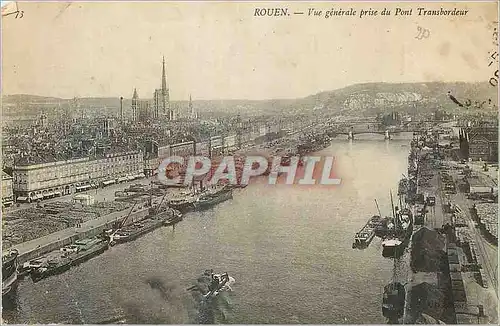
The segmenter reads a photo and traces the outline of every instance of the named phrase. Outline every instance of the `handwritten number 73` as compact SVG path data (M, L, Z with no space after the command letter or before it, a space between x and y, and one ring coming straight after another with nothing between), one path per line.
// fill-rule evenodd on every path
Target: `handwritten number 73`
M24 11L17 11L15 17L17 19L23 18L24 14Z

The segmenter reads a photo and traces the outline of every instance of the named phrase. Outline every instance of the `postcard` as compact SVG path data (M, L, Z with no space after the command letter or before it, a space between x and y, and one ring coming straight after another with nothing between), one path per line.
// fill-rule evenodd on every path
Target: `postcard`
M2 112L2 323L12 324L498 324L498 3L494 1L419 2L277 1L90 1L84 2L2 1Z

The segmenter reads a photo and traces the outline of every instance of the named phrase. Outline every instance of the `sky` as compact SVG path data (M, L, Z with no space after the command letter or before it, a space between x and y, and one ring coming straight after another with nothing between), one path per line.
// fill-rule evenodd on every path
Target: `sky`
M278 3L252 2L232 3L168 2L126 2L88 3L39 2L18 4L24 16L17 20L12 14L2 18L2 94L32 94L67 98L78 97L131 97L136 87L140 98L151 98L155 88L161 88L161 63L163 54L166 59L168 81L171 100L187 100L192 93L193 99L247 99L298 98L363 82L489 81L495 70L488 66L488 52L494 50L491 23L497 18L497 3L341 3ZM429 9L467 9L467 16L417 16L418 7ZM255 17L255 8L287 8L292 15L280 17ZM356 16L324 18L325 10L352 8L358 12ZM379 16L358 17L360 9L379 10ZM411 16L394 16L397 7L404 9L414 9ZM309 8L324 10L321 17L307 16ZM391 10L391 16L380 16L383 7ZM425 28L429 32L425 39L418 36ZM305 15L294 15L299 10Z

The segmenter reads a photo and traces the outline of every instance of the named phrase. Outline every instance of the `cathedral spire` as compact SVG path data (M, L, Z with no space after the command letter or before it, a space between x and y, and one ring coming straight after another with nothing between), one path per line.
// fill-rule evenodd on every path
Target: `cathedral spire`
M190 114L192 119L197 119L197 114L194 108L192 102L192 98L190 93L189 100L189 108Z
M134 88L133 98L132 96L133 99L138 99L138 96L136 88Z
M166 73L165 68L165 58L163 55L162 70L162 93L165 94L166 94L167 90Z

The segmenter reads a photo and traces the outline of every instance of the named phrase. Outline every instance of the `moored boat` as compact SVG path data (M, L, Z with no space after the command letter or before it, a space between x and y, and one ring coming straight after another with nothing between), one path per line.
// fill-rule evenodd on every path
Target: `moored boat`
M173 211L167 218L164 223L164 225L170 226L168 225L173 225L181 221L182 221L183 216L181 212L177 210L173 210Z
M131 241L136 239L143 235L152 231L155 229L165 225L168 218L168 214L159 214L156 216L150 217L119 229L111 235L110 241L110 245L112 245Z
M39 258L35 260L36 264L30 262L31 276L32 279L35 283L47 277L60 274L70 269L71 266L77 265L87 260L104 252L108 248L108 244L106 240L98 237L93 238L87 238L75 241L75 243L64 247L57 251L51 252L47 256Z
M194 202L196 201L196 197L192 196L185 196L187 197L174 198L170 200L168 204L169 206L170 207L179 211L182 213L184 213L194 208Z
M363 249L367 248L373 239L375 235L375 233L373 229L367 230L369 229L363 229L363 230L357 233L356 234L354 239L353 248Z
M219 190L213 193L211 192L201 195L198 199L194 204L196 209L205 209L213 206L224 201L228 200L233 198L232 191L233 190L227 187L224 187Z
M405 249L409 242L413 229L413 219L411 211L408 209L404 209L400 212L396 213L396 217L394 219L394 223L391 231L389 231L387 236L383 239L382 244L383 249L381 254L385 257L393 257L398 258L403 254Z
M360 231L355 234L354 241L352 247L359 249L363 249L367 248L375 236L376 234L376 230L379 224L380 216L372 216L363 227Z
M17 286L18 280L18 274L17 270L18 266L18 262L17 260L19 253L17 250L10 250L7 254L2 256L2 302L7 302L11 300Z
M404 307L406 294L404 285L398 282L394 282L385 286L383 296L382 310L383 316L391 320L397 319L402 317L404 313Z

